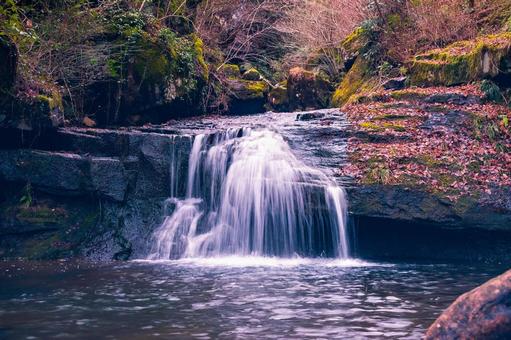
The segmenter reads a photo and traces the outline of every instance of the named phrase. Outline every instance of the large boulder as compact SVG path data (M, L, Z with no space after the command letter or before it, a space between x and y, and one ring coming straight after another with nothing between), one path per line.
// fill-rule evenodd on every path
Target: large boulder
M502 275L459 297L434 323L427 332L425 339L429 340L448 339L509 339L511 332L511 270Z
M511 33L502 33L495 35L488 35L472 40L457 42L442 49L433 50L415 57L410 64L410 84L416 86L449 86L468 83L475 80L486 78L507 78L511 73Z
M296 110L319 109L328 107L330 103L330 99L332 91L332 86L326 75L306 70L300 67L290 69L287 81L287 87L289 102L289 110Z
M287 80L280 83L273 87L268 96L268 107L273 110L278 111L310 110L315 109L321 109L329 107L333 87L327 76L322 72L317 72L306 70L301 67L293 67L289 72Z
M245 114L260 113L266 111L265 107L266 99L270 89L268 83L264 80L262 78L257 70L251 68L242 73L238 65L230 64L224 64L220 70L222 75L225 79L226 93L228 94L229 98L228 112L232 114Z

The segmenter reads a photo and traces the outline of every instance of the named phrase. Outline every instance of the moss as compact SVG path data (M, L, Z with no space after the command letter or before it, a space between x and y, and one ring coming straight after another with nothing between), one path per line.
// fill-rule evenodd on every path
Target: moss
M401 125L387 122L383 122L385 123L379 125L373 122L367 121L368 122L363 122L359 123L359 126L365 129L376 131L384 131L385 129L389 129L393 130L397 132L402 132L407 131L405 127Z
M194 50L197 62L201 70L202 75L205 80L208 80L209 76L209 68L205 60L204 55L204 44L202 40L195 34L191 34L192 37L194 45Z
M260 75L259 71L254 68L250 68L242 75L242 79L248 80L257 81L261 79L261 75Z
M358 27L342 41L341 45L343 49L351 53L357 53L364 48L364 46L368 43L367 34L367 29L363 27Z
M62 96L60 92L56 90L53 90L50 95L43 95L41 94L36 96L36 100L43 104L47 105L50 110L58 110L63 111L63 105Z
M371 78L371 71L368 62L362 57L358 57L350 70L343 79L342 81L333 94L332 103L335 107L340 107L354 100L358 96L364 93L369 92L376 87L376 83Z
M365 129L376 131L382 131L384 130L383 127L380 126L372 122L363 122L359 123L359 126Z
M264 81L251 81L239 79L230 78L226 84L234 98L241 100L264 99L269 91L269 85Z
M442 49L434 50L424 54L416 56L411 63L410 72L410 84L418 86L449 86L467 83L479 79L487 77L495 77L501 72L500 66L504 58L508 56L511 49L511 33L500 33L502 34L482 36L474 40L457 42Z
M241 74L240 69L238 65L230 64L225 64L221 66L220 70L223 74L229 78L238 78L240 75Z

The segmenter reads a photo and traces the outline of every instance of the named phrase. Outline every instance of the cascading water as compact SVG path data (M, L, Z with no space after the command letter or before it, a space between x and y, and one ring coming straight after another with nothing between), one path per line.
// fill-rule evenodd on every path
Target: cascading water
M186 197L182 198L173 197L167 200L166 207L174 210L154 233L154 240L149 259L165 259L187 257L205 257L239 255L294 257L301 256L348 257L348 245L346 235L346 202L344 189L322 171L306 165L295 156L282 136L268 129L255 129L245 128L210 134L202 134L195 137L189 158ZM174 196L176 184L170 189Z

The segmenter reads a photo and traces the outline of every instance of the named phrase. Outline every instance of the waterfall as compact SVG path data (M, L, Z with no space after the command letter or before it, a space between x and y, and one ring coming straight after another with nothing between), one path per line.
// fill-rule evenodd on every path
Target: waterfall
M172 211L153 235L154 240L149 259L165 259L187 257L207 257L233 255L274 256L285 257L298 256L348 257L348 244L346 236L346 201L344 189L338 186L334 180L318 169L310 167L296 157L288 144L281 135L268 129L255 129L243 128L208 134L197 135L194 139L188 162L188 174L185 198L172 197L166 201L166 210ZM176 184L172 184L171 194L175 195Z

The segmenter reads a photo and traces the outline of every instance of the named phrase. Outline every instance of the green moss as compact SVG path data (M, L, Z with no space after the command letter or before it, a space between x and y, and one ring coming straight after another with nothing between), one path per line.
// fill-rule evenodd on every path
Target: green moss
M360 125L359 126L365 129L376 131L383 131L384 129L384 128L372 122L362 122L358 124Z
M401 125L387 122L383 122L385 123L379 125L373 122L368 121L366 122L359 123L359 124L362 128L374 131L384 131L385 129L389 129L393 130L397 132L402 132L407 131L405 127Z
M261 79L261 75L260 75L259 71L254 68L250 68L242 75L242 79L248 80L257 81Z
M229 90L236 99L242 100L265 99L268 92L269 92L269 88L268 84L264 81L251 81L239 79L230 79L227 83Z
M63 106L62 95L57 90L53 90L55 91L52 91L51 95L43 95L41 94L36 96L36 100L41 103L45 105L47 105L50 110L58 110L63 111Z
M209 76L209 68L204 58L204 44L202 40L195 34L192 34L191 36L193 40L195 56L198 64L201 70L202 75L205 80L208 80Z
M341 45L343 49L351 53L356 53L363 49L368 42L367 35L367 29L363 27L358 27L342 41Z
M358 96L366 92L369 92L374 89L376 84L371 78L371 72L367 61L363 57L358 57L354 64L335 91L332 100L332 104L336 107L340 107L347 103L351 102L353 100Z
M221 66L220 70L226 77L231 78L236 78L240 77L240 69L238 65L232 64L225 64Z
M424 54L416 56L412 62L410 69L410 84L418 86L451 86L466 83L486 77L493 77L499 74L501 62L508 56L511 49L511 33L504 33L496 35L490 35L481 37L474 40L457 42L443 49L434 50Z

